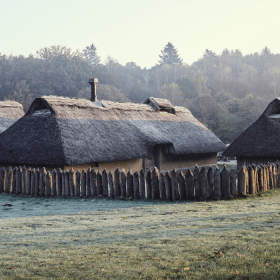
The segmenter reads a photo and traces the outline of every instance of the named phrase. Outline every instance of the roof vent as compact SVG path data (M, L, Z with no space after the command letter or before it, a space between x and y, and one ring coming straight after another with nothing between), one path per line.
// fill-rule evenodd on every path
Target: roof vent
M149 97L142 103L149 105L155 109L157 111L162 111L167 112L173 114L175 114L175 109L170 101L166 99L155 98L153 97Z
M46 109L40 109L35 111L30 115L32 116L41 117L50 116L51 114L50 110Z
M270 115L269 118L271 118L280 119L280 114L272 114L274 115Z

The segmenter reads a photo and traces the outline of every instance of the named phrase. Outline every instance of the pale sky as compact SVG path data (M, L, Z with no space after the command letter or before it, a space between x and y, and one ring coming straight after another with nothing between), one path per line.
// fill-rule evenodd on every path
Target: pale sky
M132 61L141 66L149 68L158 62L160 52L168 42L172 43L185 63L190 64L202 57L204 50L208 49L220 54L223 49L240 49L243 55L260 51L266 46L270 48L273 53L280 53L280 17L279 12L280 0L155 0L44 0L0 0L0 53L4 54L23 55L35 54L40 48L60 45L81 50L93 42L103 63L107 56L111 56L123 65Z

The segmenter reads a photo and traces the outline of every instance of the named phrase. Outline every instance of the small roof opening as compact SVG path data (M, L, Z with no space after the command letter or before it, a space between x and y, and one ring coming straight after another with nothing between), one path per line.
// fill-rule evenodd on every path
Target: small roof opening
M270 115L269 118L278 118L276 119L280 118L280 114L272 114L274 115Z
M49 116L51 115L51 111L47 109L39 109L35 111L30 115L33 116L40 117Z

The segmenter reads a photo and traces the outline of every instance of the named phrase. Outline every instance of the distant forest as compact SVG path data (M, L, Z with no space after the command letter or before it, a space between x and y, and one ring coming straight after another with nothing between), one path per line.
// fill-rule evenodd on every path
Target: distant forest
M69 47L55 46L43 48L28 57L21 56L8 56L0 53L0 100L14 100L22 103L26 111L34 98L40 95L53 95L84 98L90 98L89 78L99 78L99 84L97 90L98 98L107 100L140 103L150 96L169 99L175 105L184 106L190 109L194 116L211 130L225 143L229 143L233 140L259 116L271 100L280 95L280 55L271 53L266 46L261 52L243 56L239 49L230 51L226 49L219 55L207 49L199 60L190 65L183 62L174 46L170 42L159 52L158 63L149 69L142 68L133 62L128 62L124 66L109 56L102 64L94 43L81 51L72 51Z

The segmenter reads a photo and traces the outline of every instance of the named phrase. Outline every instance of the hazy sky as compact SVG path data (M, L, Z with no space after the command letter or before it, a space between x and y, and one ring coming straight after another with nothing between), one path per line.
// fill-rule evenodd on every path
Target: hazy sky
M202 57L203 53L207 48L220 54L224 48L241 50L243 54L258 52L265 46L269 47L273 53L280 53L280 17L279 12L280 0L155 0L39 0L1 0L0 21L0 53L27 56L31 53L35 54L40 48L55 45L60 45L81 50L92 43L96 46L98 54L103 62L109 54L122 64L132 61L141 66L149 68L157 63L160 52L168 42L173 43L184 62L190 64Z

